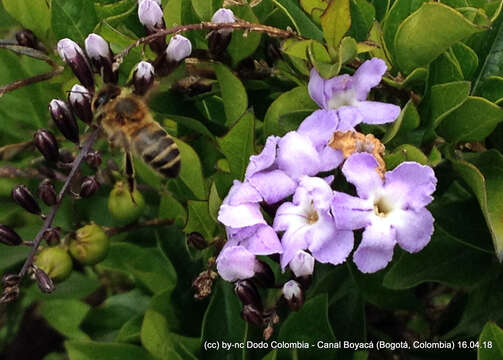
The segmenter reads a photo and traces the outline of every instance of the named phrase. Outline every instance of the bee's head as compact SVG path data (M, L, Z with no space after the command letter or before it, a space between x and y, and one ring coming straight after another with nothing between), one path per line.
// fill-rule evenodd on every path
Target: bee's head
M99 113L102 109L104 105L121 94L121 88L115 85L107 84L104 88L97 92L92 102L92 109L95 114Z

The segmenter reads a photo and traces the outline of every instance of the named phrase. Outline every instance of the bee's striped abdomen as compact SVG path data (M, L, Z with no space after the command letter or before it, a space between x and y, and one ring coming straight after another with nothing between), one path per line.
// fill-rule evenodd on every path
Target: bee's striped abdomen
M134 146L137 154L140 155L145 162L162 175L168 177L176 177L180 170L180 154L177 146L172 137L156 123L151 123L137 130L132 136Z

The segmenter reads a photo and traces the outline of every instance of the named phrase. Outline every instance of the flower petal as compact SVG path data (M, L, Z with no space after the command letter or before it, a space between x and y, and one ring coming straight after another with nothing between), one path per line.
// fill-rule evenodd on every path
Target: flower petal
M316 149L308 138L293 131L288 133L279 141L278 146L277 163L279 168L287 173L291 177L296 180L303 175L314 175L319 172L320 166L320 160Z
M374 193L382 188L382 180L377 171L378 164L374 156L368 153L356 153L347 158L342 168L342 171L346 178L346 180L355 186L358 194L360 198L368 199L370 195Z
M280 263L283 270L287 266L297 253L300 250L306 249L308 246L306 239L306 233L308 229L306 226L295 229L287 231L283 236L282 239L283 252L280 257Z
M371 201L362 199L340 192L335 192L332 202L332 212L337 229L344 230L353 230L362 228L370 225L372 212L373 212L373 205Z
M265 171L259 172L248 178L249 183L255 188L267 204L273 204L293 194L297 186L296 182L291 179L284 171L278 170L274 170L270 171Z
M355 89L358 100L365 100L370 92L370 89L378 85L387 69L385 62L381 59L377 58L373 58L364 62L357 70L353 76L353 88Z
M393 250L396 243L396 237L395 230L391 228L387 222L376 221L365 229L362 236L362 240L358 248L353 255L353 260L360 271L364 273L372 273L382 269L391 261L393 254Z
M411 253L417 252L423 249L429 242L434 230L434 219L430 212L425 208L422 208L416 211L410 210L398 210L393 215L393 219L391 225L396 231L396 238L400 247Z
M328 211L330 208L333 195L333 191L327 182L321 178L317 177L302 176L300 180L299 186L294 194L293 201L294 204L301 204L312 203L315 210Z
M324 85L326 80L321 77L314 67L310 73L310 77L308 85L308 90L309 94L314 101L322 108L326 108L328 100L325 94L324 90L325 86Z
M320 152L321 166L319 170L321 172L331 171L336 168L341 164L344 159L343 153L339 150L335 150L329 146L327 146Z
M343 131L353 130L354 132L354 127L363 121L363 117L361 112L354 106L343 106L337 109L337 113L339 118L339 124L337 130L339 131Z
M292 271L295 275L297 277L307 276L312 274L314 269L314 258L308 253L302 250L299 250L293 259L290 261L289 266Z
M347 258L354 246L354 235L352 231L334 231L333 237L323 242L319 242L311 245L309 248L316 260L322 263L329 263L336 265L343 263Z
M431 167L422 165L416 162L404 162L391 171L385 173L385 183L384 188L387 193L393 194L393 197L401 204L403 209L410 207L414 209L418 209L424 207L433 200L431 194L435 191L437 180Z
M385 103L373 101L360 101L357 106L358 110L359 110L363 117L363 122L370 124L382 124L391 122L395 121L398 117L401 110L399 106L392 104Z
M283 249L278 237L276 233L270 226L266 225L259 225L256 229L255 233L245 240L240 242L240 245L244 246L247 250L256 255L266 255L278 253L282 253Z
M327 145L332 135L337 128L339 123L337 112L332 110L316 110L301 123L297 131L300 134L309 138L314 146L319 151Z
M250 278L254 276L254 268L256 260L254 255L242 246L230 246L221 251L216 261L217 265L217 270L221 277L226 281L233 282L237 280Z
M276 150L277 144L281 137L273 136L269 136L266 141L266 143L261 153L260 154L251 156L249 162L248 166L246 170L245 178L249 178L254 174L261 171L269 168L273 165L276 158Z
M257 224L264 224L266 223L260 211L260 208L258 204L244 204L233 206L222 204L219 210L218 216L218 220L225 225L234 228L240 228Z
M225 199L223 200L223 204L232 205L232 206L249 203L257 203L263 200L260 194L250 183L246 182L242 183L237 180L234 180L233 185Z
M295 230L305 225L307 220L305 215L306 211L302 206L297 206L290 202L286 202L281 205L276 212L275 219L274 217L273 227L275 231Z

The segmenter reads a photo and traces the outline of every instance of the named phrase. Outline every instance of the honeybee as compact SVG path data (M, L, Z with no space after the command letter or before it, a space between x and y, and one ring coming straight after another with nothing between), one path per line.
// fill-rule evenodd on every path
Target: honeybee
M130 89L108 84L96 93L92 101L92 109L97 123L112 146L122 148L125 152L125 171L128 181L130 192L134 191L134 169L132 159L132 154L137 155L152 168L164 177L176 177L179 173L181 164L179 150L173 139L153 118L143 97L135 95Z

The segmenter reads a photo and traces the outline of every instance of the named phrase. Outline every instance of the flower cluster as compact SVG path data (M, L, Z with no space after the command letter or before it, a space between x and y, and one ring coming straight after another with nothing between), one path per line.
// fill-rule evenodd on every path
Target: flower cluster
M362 238L352 257L359 270L366 273L382 270L391 260L395 244L409 252L417 252L426 246L433 232L433 218L425 206L431 201L436 185L436 179L432 168L413 162L404 162L391 171L384 172L381 159L375 152L384 147L378 140L354 146L349 154L334 144L335 134L349 134L355 138L368 138L356 132L354 127L361 123L380 124L396 121L401 109L396 105L366 100L372 87L377 86L386 70L385 62L375 57L363 63L353 75L340 75L325 81L313 68L309 83L309 94L320 107L303 121L297 130L289 132L282 137L270 136L260 154L251 156L243 183L236 180L220 207L218 220L225 225L228 240L217 259L217 269L223 280L234 281L251 278L255 275L259 255L279 254L282 271L288 267L298 279L311 275L316 261L336 265L343 263L354 249L354 230L363 229ZM335 177L331 173L339 167L347 182L355 186L356 196L334 190L331 185ZM270 223L264 218L263 209L277 208Z

